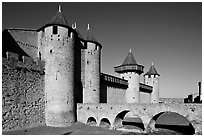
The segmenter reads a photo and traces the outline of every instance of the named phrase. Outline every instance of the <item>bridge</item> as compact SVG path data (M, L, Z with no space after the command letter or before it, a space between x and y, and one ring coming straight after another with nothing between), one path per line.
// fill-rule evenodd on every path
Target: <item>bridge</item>
M164 113L170 112L175 113L185 118L186 118L189 123L194 129L194 133L197 133L202 131L202 105L200 104L175 104L169 103L147 104L106 104L108 103L92 104L86 103L84 104L77 104L77 115L78 121L86 124L90 122L94 122L96 126L102 126L105 124L103 123L108 124L110 129L115 129L113 128L122 126L122 122L124 118L127 114L132 116L136 116L140 118L144 126L144 131L153 130L155 129L155 124L158 117Z

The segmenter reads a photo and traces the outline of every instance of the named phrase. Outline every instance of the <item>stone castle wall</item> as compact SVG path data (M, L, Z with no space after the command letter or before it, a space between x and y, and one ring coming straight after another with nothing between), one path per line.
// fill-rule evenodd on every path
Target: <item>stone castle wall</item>
M125 100L126 92L126 91L128 87L128 81L117 77L102 73L100 75L100 103L126 103L126 98Z
M138 103L152 103L150 102L151 100L151 93L144 92L140 92L139 94L140 98L140 102Z
M44 81L43 62L39 61L35 62L29 57L23 57L23 62L18 61L18 55L13 53L7 52L7 58L2 58L2 131L11 130L22 128L25 128L42 125L45 125L45 121L44 112L45 108L44 93Z
M126 103L126 98L125 100L126 93L126 89L111 87L107 87L107 103Z

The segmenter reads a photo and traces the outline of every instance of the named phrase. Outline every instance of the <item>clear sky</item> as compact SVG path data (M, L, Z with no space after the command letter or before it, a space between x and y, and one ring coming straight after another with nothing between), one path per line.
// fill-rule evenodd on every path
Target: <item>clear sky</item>
M99 3L31 3L2 3L2 28L28 28L37 29L48 22L56 13L58 10L58 5L61 4L63 13L69 24L77 22L77 28L83 36L89 22L94 35L98 41L103 46L101 55L102 59L101 64L102 72L116 76L118 76L114 71L113 67L122 64L130 49L131 48L136 60L138 64L144 65L145 74L149 69L153 60L155 67L160 75L160 97L187 97L188 94L198 92L198 82L202 80L202 3L152 3ZM141 77L143 78L143 73Z

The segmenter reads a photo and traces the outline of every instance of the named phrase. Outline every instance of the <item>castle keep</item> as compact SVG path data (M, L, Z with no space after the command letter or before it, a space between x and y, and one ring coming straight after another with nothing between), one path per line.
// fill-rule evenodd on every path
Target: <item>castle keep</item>
M101 72L101 52L102 46L95 38L88 23L86 34L83 38L76 27L76 24L69 25L60 9L49 22L38 29L7 29L3 30L2 67L3 110L3 130L11 130L24 127L43 125L60 127L69 126L76 122L78 118L77 115L77 103L85 104L90 103L94 104L105 103L109 104L126 103L159 103L159 76L153 64L151 66L148 72L144 74L144 83L139 82L145 67L137 63L131 50L121 65L114 67L115 72L119 74L119 77L112 76Z

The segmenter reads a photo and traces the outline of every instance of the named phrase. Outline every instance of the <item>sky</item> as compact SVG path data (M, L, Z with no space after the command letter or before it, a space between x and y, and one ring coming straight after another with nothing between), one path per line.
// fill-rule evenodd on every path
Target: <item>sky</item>
M145 66L144 72L141 76L141 82L143 82L143 76L149 69L153 61L156 70L160 75L160 97L171 98L183 98L192 93L198 93L198 82L202 80L202 4L201 2L163 3L156 2L152 3L148 2L144 3L139 2L127 3L123 2L113 3L101 3L97 2L93 3L88 2L86 3L69 3L71 2L63 3L54 2L46 3L3 3L2 4L2 29L11 28L24 28L37 29L47 23L55 15L58 10L58 6L60 3L62 12L69 24L76 22L79 32L84 35L87 28L87 24L90 23L90 28L98 42L102 44L101 59L101 72L120 77L114 71L114 67L122 64L130 49L131 49L138 64Z

